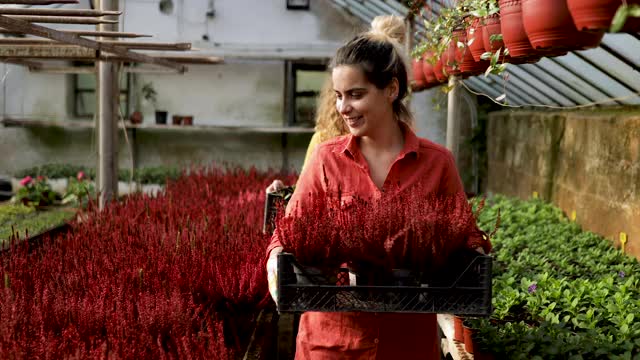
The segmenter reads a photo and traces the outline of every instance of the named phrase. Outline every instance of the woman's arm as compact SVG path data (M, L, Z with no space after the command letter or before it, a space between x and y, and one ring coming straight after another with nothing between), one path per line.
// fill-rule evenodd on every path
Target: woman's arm
M316 146L307 165L307 171L302 172L300 177L297 183L296 188L287 205L285 215L288 216L295 216L295 212L300 211L304 211L308 202L315 196L324 196L324 190L322 186L322 171L323 167L318 148ZM275 230L273 234L269 245L266 252L267 256L266 264L269 288L272 298L277 302L277 255L284 250Z
M447 162L443 176L440 183L441 194L449 195L464 194L464 188L452 155L448 152ZM479 252L486 254L490 252L492 248L490 240L486 233L478 228L474 218L473 223L474 231L471 233L466 242L466 247L470 249L474 249Z

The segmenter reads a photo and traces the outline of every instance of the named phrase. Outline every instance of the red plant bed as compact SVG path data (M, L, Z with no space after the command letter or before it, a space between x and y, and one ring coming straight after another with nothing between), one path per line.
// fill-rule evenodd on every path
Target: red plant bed
M611 26L612 20L618 8L622 4L622 0L567 0L567 4L572 18L577 29L583 31L593 31L597 32L608 31ZM636 32L640 31L640 19L632 17L628 17L622 32ZM640 0L627 0L627 4L640 4Z
M256 313L269 302L264 265L264 252L270 237L261 231L264 190L275 175L242 170L228 171L213 169L207 172L195 171L175 182L168 183L165 192L155 197L136 195L110 205L102 211L91 209L79 217L83 221L72 223L73 231L54 239L48 238L34 254L27 243L13 244L10 252L0 257L0 276L7 283L0 292L0 358L123 358L127 359L176 358L232 359L247 342Z
M443 265L450 254L466 247L475 232L475 218L464 193L447 197L435 197L413 187L410 192L396 193L379 200L365 199L354 199L345 204L339 195L314 199L304 212L296 212L296 216L281 218L276 233L285 251L292 253L301 264L335 270L345 263L366 264L389 271L395 268L406 268L418 273L431 271Z
M485 50L483 36L483 30L484 26L480 19L474 18L471 22L470 26L467 29L467 41L473 40L470 45L468 45L472 56L475 61L481 61L481 57Z
M536 49L546 50L550 49L567 51L592 48L598 46L604 34L603 32L594 33L581 31L578 30L573 22L566 1L550 0L522 0L522 7L523 23L527 34L532 45Z

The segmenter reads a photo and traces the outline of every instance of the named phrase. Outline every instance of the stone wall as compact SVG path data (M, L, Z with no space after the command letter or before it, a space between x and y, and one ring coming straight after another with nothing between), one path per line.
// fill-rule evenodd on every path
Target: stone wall
M586 229L598 233L610 239L619 247L620 231L628 234L626 252L640 258L640 108L618 108L620 109L567 112L504 111L491 113L488 132L489 170L488 191L529 199L536 191L542 199L553 202L570 216L575 210L576 220Z

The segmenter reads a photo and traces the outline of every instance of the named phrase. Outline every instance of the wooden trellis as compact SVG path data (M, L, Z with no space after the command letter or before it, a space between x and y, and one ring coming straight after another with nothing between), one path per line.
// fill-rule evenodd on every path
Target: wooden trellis
M116 154L117 134L117 98L119 93L116 69L110 63L143 63L163 67L183 74L187 69L184 64L216 64L222 62L221 58L189 55L183 56L154 55L130 51L134 49L173 51L191 50L191 43L167 43L112 40L119 38L132 38L149 37L150 35L113 31L118 20L103 18L121 16L122 12L117 10L117 0L100 0L100 10L86 9L13 8L0 8L0 34L30 35L38 38L10 38L0 39L0 62L26 66L32 71L63 73L77 72L75 67L53 67L45 66L42 60L84 60L95 61L98 66L92 71L97 72L99 87L97 103L99 140L98 161L98 186L101 207L117 196L117 158ZM0 5L11 4L26 5L78 4L78 0L0 0ZM69 24L88 24L98 25L98 31L58 30L39 25L44 23Z

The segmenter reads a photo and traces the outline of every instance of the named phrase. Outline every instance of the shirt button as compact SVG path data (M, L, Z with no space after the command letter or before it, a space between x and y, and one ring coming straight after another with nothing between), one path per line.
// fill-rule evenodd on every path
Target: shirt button
M377 344L379 343L379 339L377 337L375 340L374 338L374 343Z

